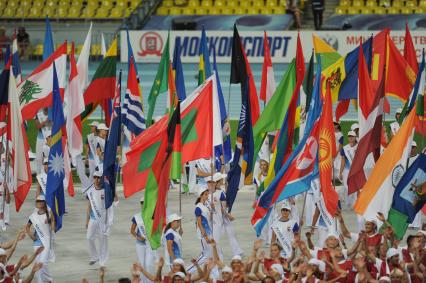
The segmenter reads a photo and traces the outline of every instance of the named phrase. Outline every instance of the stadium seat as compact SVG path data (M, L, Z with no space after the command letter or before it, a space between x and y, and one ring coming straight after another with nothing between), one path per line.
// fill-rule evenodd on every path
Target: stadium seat
M62 6L58 7L56 11L57 11L57 14L58 18L67 18L68 16L68 7L65 7Z
M96 11L95 17L98 18L107 18L109 14L109 9L105 7L99 7Z
M213 5L212 1L208 0L202 0L201 3L201 7L208 8L213 6Z
M246 8L251 6L251 2L250 1L240 0L238 5L241 7L242 7Z
M170 7L169 8L174 6L173 1L171 0L165 0L162 2L162 6L166 7Z
M167 7L162 6L158 8L156 12L159 15L168 15L169 13L169 8Z
M91 46L90 55L94 56L98 56L101 55L101 46L96 44L92 44Z
M113 5L112 1L107 0L103 0L101 4L101 7L110 8L114 7L113 6Z
M259 13L259 9L254 7L251 7L247 8L247 14L252 15L260 14Z
M181 14L181 11L182 9L178 7L171 7L169 10L169 14L172 15L177 15Z
M97 0L88 0L87 3L87 7L91 7L93 9L98 7L99 3Z
M265 7L265 5L263 1L254 1L252 6L256 8L261 8Z
M92 18L94 15L95 14L95 10L92 8L88 6L87 6L82 10L81 17L86 18Z
M426 12L426 9L422 7L417 7L414 11L415 14L422 14Z
M390 0L380 0L379 5L383 7L390 7L391 5L391 4Z
M206 15L207 13L207 9L209 8L205 8L201 7L197 9L195 9L195 14L198 15Z
M377 6L377 2L374 0L367 0L366 5L364 6L369 7L375 7Z
M116 7L125 8L127 8L128 5L126 1L121 0L117 0L119 1L116 1ZM164 6L159 7L162 8L166 6Z
M57 6L57 1L53 0L47 0L45 4L46 9L47 7L52 8L56 8Z
M359 8L364 6L364 2L361 0L354 0L352 4L353 7L355 7Z
M381 15L386 14L386 8L382 7L376 7L374 8L374 12L375 14L379 14Z
M28 11L27 18L39 18L41 17L41 13L39 8L35 7L33 7Z
M221 13L221 9L218 7L212 7L210 8L209 8L207 12L208 12L209 15L220 15Z
M68 17L71 18L79 18L80 16L81 9L82 8L78 7L71 6L69 10L68 11Z
M242 7L235 7L233 10L235 15L242 15L246 14L246 9Z
M412 8L417 6L417 3L414 1L407 1L405 5L407 7L411 7Z
M285 14L286 10L285 12L285 6L279 6L275 8L274 7L273 12L275 14Z
M395 7L389 7L391 8L387 8L387 14L398 14L400 13L400 9Z
M363 7L361 12L363 13L361 14L374 14L374 10L368 7Z
M335 8L335 13L340 15L343 14L347 14L347 7L345 6L339 6Z
M392 6L395 7L402 7L404 3L402 2L404 1L395 0L392 2Z
M186 7L182 9L182 14L185 15L191 15L195 14L194 11L195 9L191 7ZM199 9L198 7L197 9Z
M400 13L403 14L413 14L413 8L407 7L403 7L400 9Z
M188 7L196 8L199 7L199 1L197 0L189 0L188 3Z
M277 5L277 1L275 0L267 0L266 2L266 6L272 8L276 7Z
M15 13L14 18L24 18L26 15L26 11L22 9L18 8L19 9L16 9Z
M75 55L80 55L81 52L83 48L83 44L79 44L75 46Z
M124 17L129 17L134 10L135 9L129 8L128 8L124 10Z
M27 0L23 0L22 2L21 0L20 7L18 7L22 10L27 11L31 8L32 4L31 1Z
M33 54L35 56L42 56L43 54L43 44L37 44L34 49Z
M44 1L40 0L34 0L33 3L33 8L37 8L40 9L44 7Z
M129 7L130 5L130 8L134 9L132 10L136 9L136 8L140 3L137 1L131 1Z
M42 17L46 17L47 16L51 18L55 16L55 8L47 7L46 7L41 11L42 13Z
M227 6L231 8L237 7L238 5L238 1L234 0L229 0L231 1L227 1Z
M426 0L420 0L419 3L419 7L426 7Z
M272 7L265 7L261 9L260 10L261 14L267 15L271 15L274 14L274 11Z
M359 14L359 8L353 7L348 7L347 12L347 14L351 15L358 14Z
M110 17L113 18L122 18L123 14L123 9L122 9L118 7L114 8L111 11Z
M350 6L351 4L352 3L348 0L343 0L339 2L339 6Z
M228 7L223 7L220 9L220 13L224 15L231 15L233 14L233 10L232 8L227 6Z
M12 9L16 9L18 7L18 3L14 1L11 1L7 2L7 7Z

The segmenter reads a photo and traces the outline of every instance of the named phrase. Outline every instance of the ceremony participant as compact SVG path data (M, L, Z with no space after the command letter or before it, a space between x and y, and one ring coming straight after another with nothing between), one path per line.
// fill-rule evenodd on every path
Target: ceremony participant
M145 226L143 221L141 212L143 210L144 200L144 196L140 200L141 207L141 211L134 215L132 219L132 223L130 232L136 239L136 251L138 260L141 265L150 273L154 273L155 264L157 254L155 250L152 249L150 244L147 238ZM145 277L143 277L141 282L151 282Z
M351 125L351 131L354 131L356 135L357 139L359 136L359 124L357 123L355 123Z
M400 128L399 119L402 112L402 108L397 108L395 114L395 121L390 124L391 136L391 137L395 136L395 135L399 129Z
M198 193L198 197L196 201L195 213L196 221L196 228L197 234L201 242L201 255L207 258L212 257L212 254L209 243L213 236L212 226L211 219L211 210L216 209L213 205L209 208L209 201L208 203L209 196L209 192L207 186L201 186Z
M47 207L44 195L39 195L36 200L36 210L30 215L28 223L26 226L26 232L33 241L33 247L35 251L42 247L45 249L36 257L35 262L43 264L40 270L35 275L36 281L40 283L49 282L54 282L48 268L49 262L55 262L55 256L53 248L53 240L55 225L55 221L53 213L49 213ZM35 229L32 232L31 226Z
M260 168L259 174L255 177L254 181L256 185L257 188L259 188L260 184L264 181L267 176L269 168L269 160L265 160L267 159L262 155L260 158L259 163L259 170ZM257 197L261 194L257 193L256 195Z
M292 246L292 242L294 241L295 236L299 231L299 226L297 222L291 218L291 213L292 209L290 205L285 202L281 207L281 216L278 220L273 223L271 228L272 230L272 234L271 245L278 242L282 248L281 255L282 257L287 259L291 257L293 252Z
M348 144L343 147L340 153L341 163L339 173L339 179L342 183L344 187L345 193L345 198L346 205L348 209L352 209L353 206L356 199L356 194L348 195L348 189L347 180L350 168L356 152L358 144L357 141L357 134L352 130L347 133L348 140Z
M48 159L47 157L43 159L43 170L36 176L37 182L36 198L40 195L41 195L45 196L46 192L47 177L48 167Z
M174 213L167 217L167 224L164 230L165 232L163 236L163 243L165 254L165 262L167 266L171 268L174 260L178 259L182 259L182 243L181 245L182 238L181 221L182 217Z
M6 169L6 155L3 145L1 154L0 183L0 226L3 231L6 231L7 225L9 224L10 208L10 193L8 183L8 179L10 183L11 178L10 178L12 174L10 165L7 165L10 168ZM9 176L9 180L6 176L6 172ZM2 145L5 143L0 143Z
M338 179L341 161L339 154L343 148L344 137L341 131L341 127L339 123L337 121L333 121L334 125L335 134L336 150L337 155L334 158L333 165L334 163L333 171L333 175L334 179Z
M49 153L51 144L51 129L49 129L45 131L46 140L43 146L43 151L42 149L43 155L43 161L44 159L49 157ZM42 170L41 168L39 172L43 171Z
M412 146L408 162L408 167L410 167L418 157L419 155L417 151L417 144L413 139L412 144ZM416 215L413 221L408 227L414 229L420 229L422 224L422 218L423 212L421 211L419 211Z
M100 267L105 267L109 256L108 241L111 225L110 218L105 207L105 192L101 180L103 174L98 168L94 174L94 184L88 189L86 193L88 201L86 219L87 238L89 245L91 259L88 265L92 265L99 261ZM96 246L96 240L99 239L99 246L97 250Z
M48 118L48 110L47 108L43 108L37 112L35 119L34 117L36 127L37 129L36 152L36 171L37 173L41 171L42 164L43 158L43 146L45 145L47 136L47 132L51 129L51 122Z
M204 159L199 159L196 161L197 181L198 186L204 185L207 183L206 182L205 178L211 176L212 174L212 170L216 171L214 170L215 169L211 167L214 166L214 162L213 164L213 166L210 158L208 159L202 158Z
M90 184L93 183L93 174L95 171L96 165L95 160L96 150L97 134L98 136L97 130L98 122L94 121L90 124L90 127L91 133L87 135L87 137L85 145L85 161L87 166L88 164L89 168L89 180Z
M103 171L103 165L105 146L106 140L108 136L108 132L109 128L103 123L100 123L97 128L98 131L98 135L96 143L96 150L95 161L96 167L99 167L101 171L102 169Z

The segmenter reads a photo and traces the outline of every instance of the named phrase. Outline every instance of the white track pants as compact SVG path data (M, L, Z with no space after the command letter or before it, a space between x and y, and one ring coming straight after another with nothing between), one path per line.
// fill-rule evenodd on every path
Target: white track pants
M54 282L53 281L53 279L49 271L48 266L48 262L42 262L43 264L42 268L37 272L35 274L34 279L35 277L35 282L40 283ZM41 258L44 253L46 251L42 251L44 252L40 254L35 258L35 263L37 263L41 262ZM38 249L41 246L34 246L34 251Z
M43 138L37 138L36 141L36 166L37 174L41 172L42 168L43 158L43 147L46 142L47 141Z
M237 255L241 255L243 252L239 245L238 241L235 235L235 232L233 227L232 222L228 221L224 221L224 229L228 238L229 243L231 247L233 256Z
M155 274L155 263L157 259L157 252L151 249L150 245L138 243L137 241L136 246L136 250L137 256L139 263L143 266L145 270L152 274ZM140 283L141 282L147 283L151 281L142 274Z
M89 246L91 261L99 261L100 267L105 266L109 256L108 243L108 236L101 232L100 225L94 220L90 218L87 231L87 238ZM96 248L96 242L97 238L99 241L99 249Z

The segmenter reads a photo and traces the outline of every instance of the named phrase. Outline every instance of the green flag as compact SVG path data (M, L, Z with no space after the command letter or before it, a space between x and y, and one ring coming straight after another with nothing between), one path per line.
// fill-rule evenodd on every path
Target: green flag
M266 133L275 131L280 129L286 113L296 85L296 64L294 58L292 61L270 100L264 109L253 129L254 143L254 156L256 157L260 149L266 135Z
M165 45L163 51L155 79L148 98L149 109L146 121L146 127L149 127L152 123L152 118L154 111L156 100L160 93L165 93L168 89L168 80L170 63L169 44L169 38L170 34L169 34Z

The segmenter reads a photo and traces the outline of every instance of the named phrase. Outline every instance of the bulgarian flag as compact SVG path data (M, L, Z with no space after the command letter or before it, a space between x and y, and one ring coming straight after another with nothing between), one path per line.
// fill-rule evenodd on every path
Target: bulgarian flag
M180 104L181 122L181 164L202 158L210 158L213 154L213 146L220 144L222 141L220 119L220 114L218 106L215 76L213 75L204 84L200 86ZM167 131L168 120L168 116L165 116L143 132L130 143L130 151L126 154L127 162L123 167L123 184L125 198L129 197L135 193L148 187L149 174L153 174L153 167L161 152L162 142ZM179 147L177 143L175 148ZM217 103L217 107L213 106Z
M267 104L274 93L276 88L276 86L272 62L267 35L265 30L264 35L264 58L262 70L262 76L260 94L260 99L264 101Z
M414 108L403 123L400 129L393 138L376 163L370 176L365 184L362 188L354 207L355 212L363 217L367 220L375 219L378 212L383 213L387 219L392 203L394 193L400 179L407 169L408 160L411 150L415 123L418 118L415 113Z
M67 51L67 44L65 41L57 50L40 65L24 80L18 85L19 100L22 111L22 119L27 120L34 118L38 110L45 107L51 106L52 102L52 91L53 63L55 63L61 95L62 97L64 92L66 79Z

